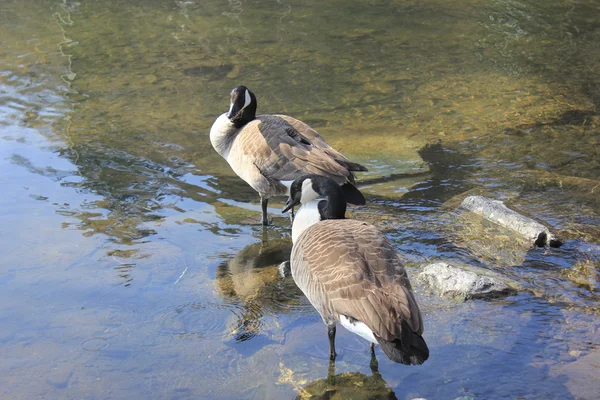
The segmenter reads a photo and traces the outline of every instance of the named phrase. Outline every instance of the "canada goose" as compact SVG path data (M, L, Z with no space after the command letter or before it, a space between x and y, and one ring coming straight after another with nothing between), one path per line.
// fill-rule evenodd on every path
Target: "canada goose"
M229 164L235 173L259 193L261 200L263 225L268 225L267 204L270 197L289 194L289 186L293 180L303 175L312 174L327 176L342 186L349 203L359 205L365 204L365 199L354 185L355 181L352 171L367 171L362 165L352 162L330 146L317 132L301 121L285 115L256 115L257 103L255 95L245 86L236 86L231 93L229 111L219 116L212 125L210 132L211 145Z
M335 341L336 322L374 344L380 344L385 354L393 361L405 364L421 364L428 359L429 351L423 337L423 321L406 272L396 253L385 236L372 225L358 220L345 219L346 204L343 193L339 186L325 176L309 175L297 179L291 184L289 200L282 212L297 204L302 204L293 222L293 245L290 262L293 279L319 313L327 326L330 344L330 359L335 360ZM327 199L318 200L321 195Z

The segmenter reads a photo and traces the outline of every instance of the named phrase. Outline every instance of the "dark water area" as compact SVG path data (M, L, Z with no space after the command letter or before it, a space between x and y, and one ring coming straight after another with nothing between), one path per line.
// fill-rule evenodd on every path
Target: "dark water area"
M0 397L4 399L282 399L286 398L511 399L600 399L600 196L600 4L596 1L326 1L13 1L0 1L0 316ZM326 330L320 318L290 278L281 278L276 267L290 256L290 221L279 213L284 198L269 203L275 226L262 229L258 195L235 175L211 146L207 135L215 118L227 110L231 87L246 84L258 97L259 113L285 113L307 122L348 157L370 167L357 179L369 205L351 210L353 216L376 224L390 239L406 263L425 319L425 337L432 353L425 365L410 368L391 362L378 350L378 369L371 369L367 342L339 328L335 369L329 368ZM442 259L481 266L521 284L519 294L499 299L457 302L436 297L414 279L424 264ZM468 193L495 198L549 226L565 243L560 249L535 248L504 229L456 209Z

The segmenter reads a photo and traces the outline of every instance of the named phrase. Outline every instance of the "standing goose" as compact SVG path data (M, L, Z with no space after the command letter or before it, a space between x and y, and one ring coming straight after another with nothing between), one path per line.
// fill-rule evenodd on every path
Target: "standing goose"
M219 116L213 124L210 131L210 138L212 146L229 164L235 173L259 193L261 200L263 225L268 225L267 204L270 197L289 194L289 186L293 180L303 175L312 174L326 176L342 186L349 203L359 205L365 204L365 199L355 186L353 171L367 171L362 165L352 162L329 145L317 132L301 121L285 115L256 115L257 103L255 95L245 86L237 86L232 91L229 111Z
M391 360L408 365L412 364L419 365L429 358L429 350L423 338L423 321L406 272L396 253L385 236L372 225L358 220L345 219L346 203L343 193L339 186L325 176L309 175L295 180L291 186L289 199L282 213L297 204L302 204L294 220L292 229L293 245L291 256L291 271L293 279L319 313L328 329L331 361L335 359L335 335L337 322L350 331L370 341L373 347L377 342ZM326 199L318 200L323 195Z

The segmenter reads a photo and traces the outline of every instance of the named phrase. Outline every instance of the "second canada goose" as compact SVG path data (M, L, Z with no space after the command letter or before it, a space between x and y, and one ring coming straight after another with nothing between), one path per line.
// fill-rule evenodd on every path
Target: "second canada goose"
M334 343L337 321L347 329L371 342L371 346L378 343L390 360L408 365L421 364L428 359L429 351L423 336L423 321L406 272L395 251L385 236L373 225L357 220L345 219L346 203L342 189L327 177L308 175L295 180L291 186L289 199L282 213L294 205L302 204L293 222L293 245L290 262L293 279L319 313L327 326L330 344L330 359L334 360L336 356ZM322 195L326 199L318 200Z
M354 171L367 171L365 167L348 159L329 145L317 132L301 121L285 115L256 115L257 105L256 97L246 86L237 86L231 92L230 109L215 120L210 131L210 138L212 146L229 164L235 173L259 193L261 200L263 225L268 225L267 204L270 197L289 194L289 186L294 179L307 174L315 174L329 177L343 188L349 203L359 205L365 204L365 199L355 186Z

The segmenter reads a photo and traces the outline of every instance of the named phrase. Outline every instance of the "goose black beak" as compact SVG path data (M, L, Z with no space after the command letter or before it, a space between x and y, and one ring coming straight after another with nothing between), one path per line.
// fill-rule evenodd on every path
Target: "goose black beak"
M240 108L237 104L233 104L230 109L226 116L231 120L232 119L236 116Z
M298 202L300 201L295 201L290 198L289 198L281 212L284 213L290 210L290 209L300 203Z

